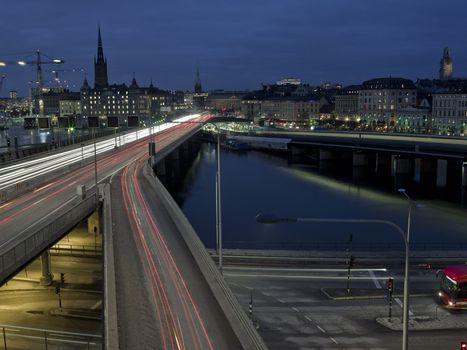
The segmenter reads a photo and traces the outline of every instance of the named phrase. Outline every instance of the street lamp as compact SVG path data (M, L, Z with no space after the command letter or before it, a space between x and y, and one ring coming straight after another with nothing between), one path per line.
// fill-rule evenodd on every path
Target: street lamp
M411 209L413 202L403 189L398 190L406 195L410 202L408 223L407 230L407 234L405 234L403 229L395 223L389 220L371 219L356 219L312 218L282 218L275 215L274 214L260 213L256 216L256 222L266 224L287 223L307 222L318 223L353 223L376 224L382 224L394 228L401 236L405 244L405 263L404 286L403 318L403 333L402 350L408 350L408 323L409 305L408 301L409 295L409 245L410 231Z
M409 203L409 209L407 222L406 237L406 246L405 269L404 290L403 313L403 325L404 323L403 332L403 350L408 350L408 330L409 308L409 248L411 225L411 221L412 209L414 205L414 202L411 198L406 192L405 188L401 188L397 190L405 196ZM416 203L416 207L422 207L424 206Z
M220 156L220 130L218 126L214 122L206 121L199 122L189 121L183 122L171 122L174 123L189 123L206 125L207 124L211 124L216 130L217 134L216 161L217 165L216 178L216 250L218 254L219 264L219 270L222 275L223 271L223 264L222 241L222 229L221 190L221 179Z

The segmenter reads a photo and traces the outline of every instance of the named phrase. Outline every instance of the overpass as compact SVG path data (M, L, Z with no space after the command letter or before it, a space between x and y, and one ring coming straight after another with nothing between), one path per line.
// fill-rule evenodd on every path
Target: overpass
M61 154L32 160L0 169L1 190L3 201L0 205L0 276L2 283L34 257L41 253L44 285L53 281L49 266L49 257L46 249L74 226L93 213L88 226L99 228L95 216L98 205L95 184L99 183L99 199L104 202L106 254L106 340L108 349L145 347L149 344L159 343L161 348L226 349L266 349L264 343L241 308L190 225L165 189L144 165L148 157L148 141L154 141L159 149L153 164L173 163L172 154L187 148L182 145L200 129L200 124L163 125L156 130L147 129L128 136L114 149L113 140L100 142L96 145L97 163L97 179L94 174L94 149L76 149ZM76 189L78 185L87 188L77 196ZM113 179L111 187L103 185L109 179ZM133 249L128 249L128 239L132 239ZM138 300L134 290L140 290L142 294ZM152 188L151 192L146 195L146 188ZM119 185L114 179L121 179Z

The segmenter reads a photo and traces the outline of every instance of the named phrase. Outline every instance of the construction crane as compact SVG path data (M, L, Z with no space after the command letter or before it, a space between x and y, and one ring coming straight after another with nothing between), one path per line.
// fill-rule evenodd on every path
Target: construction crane
M69 69L62 69L46 70L46 72L50 72L54 75L54 79L55 83L59 84L62 83L62 82L59 77L59 73L79 73L83 72L85 77L86 77L86 69L84 68L71 68ZM66 81L62 81L65 83L66 83Z
M42 60L40 49L35 52L36 56L36 60L29 60L7 61L0 61L0 67L4 67L11 64L16 65L24 66L29 65L35 65L37 69L37 83L40 91L43 87L42 72L42 64L63 64L65 60L59 59L54 59L50 58L47 60Z

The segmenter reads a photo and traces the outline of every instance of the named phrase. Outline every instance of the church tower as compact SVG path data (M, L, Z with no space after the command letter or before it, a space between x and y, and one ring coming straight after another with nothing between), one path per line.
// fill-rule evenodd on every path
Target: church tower
M440 66L439 77L440 80L445 81L450 80L452 77L453 68L452 64L452 60L449 53L449 48L446 47L444 50L443 57L440 62Z
M99 25L98 32L98 38L97 59L94 57L95 76L95 88L104 88L108 86L107 65L107 61L105 57L104 57L102 41L100 27Z
M194 91L196 94L202 93L202 88L200 76L199 69L198 65L197 67L196 74L196 78L195 82Z

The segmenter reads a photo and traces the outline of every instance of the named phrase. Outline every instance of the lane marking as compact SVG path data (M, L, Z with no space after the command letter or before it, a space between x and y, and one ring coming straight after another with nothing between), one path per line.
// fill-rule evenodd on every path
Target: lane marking
M282 300L283 299L278 298L277 299L279 302L284 304L286 302Z
M338 342L332 337L329 338L336 344L338 344Z
M310 321L308 322L313 322L312 319L308 316L304 316L306 320Z
M295 307L291 307L292 309L293 310L298 313L300 313L300 311Z
M381 289L382 287L379 281L376 277L373 271L369 270L369 274L371 277L376 287L376 288Z
M315 326L323 333L327 333L326 332L323 328L318 325Z

